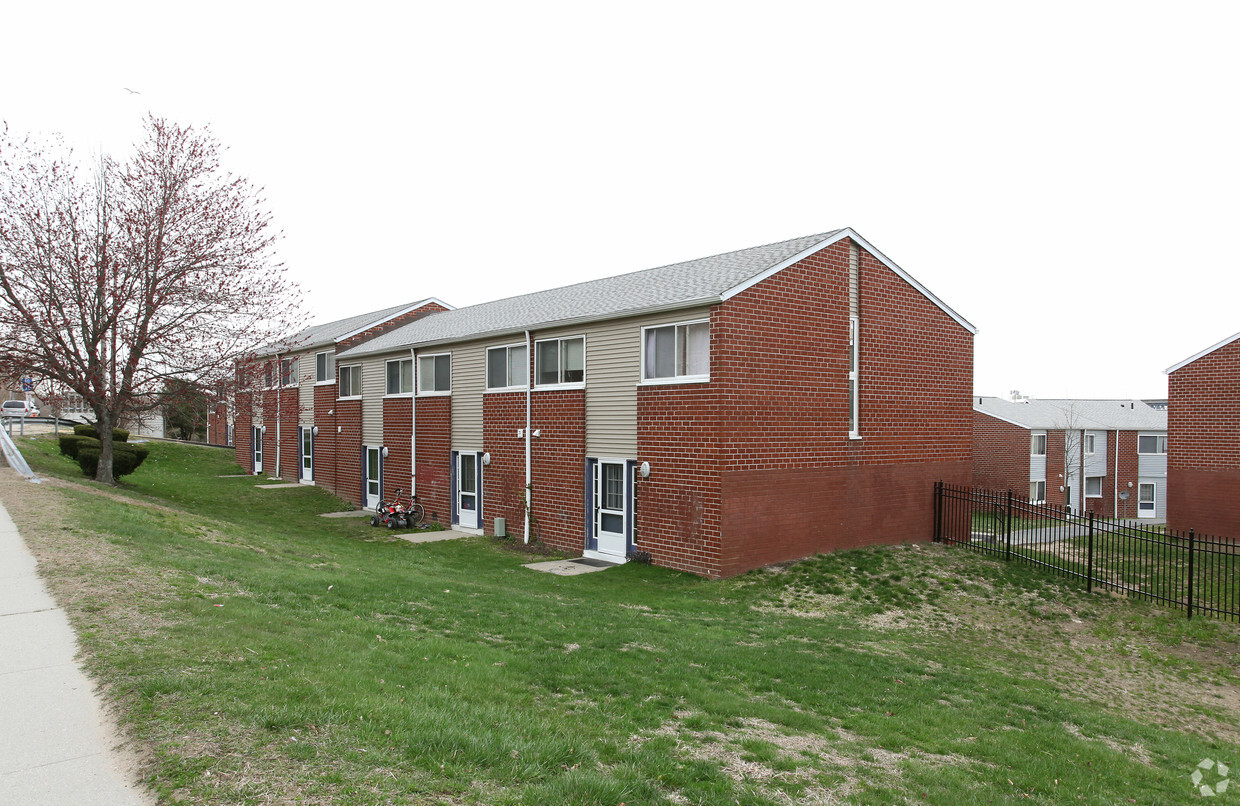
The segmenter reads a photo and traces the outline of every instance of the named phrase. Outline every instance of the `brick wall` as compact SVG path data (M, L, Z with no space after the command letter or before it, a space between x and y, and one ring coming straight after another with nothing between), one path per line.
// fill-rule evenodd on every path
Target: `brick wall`
M395 498L398 489L403 490L402 499L411 492L411 455L412 397L403 398L384 398L383 403L383 444L388 450L388 456L383 460L382 495L385 501Z
M1136 518L1138 513L1137 507L1139 471L1138 446L1138 431L1119 431L1117 436L1119 449L1118 467L1116 469L1120 492L1129 491L1128 501L1118 501L1118 516L1125 518ZM1114 486L1110 493L1114 497ZM1113 486L1116 480L1109 480Z
M483 468L483 530L493 535L495 517L505 517L508 536L519 539L523 536L524 520L524 458L525 440L517 434L525 425L525 393L493 393L484 396L484 433L483 450L491 455L491 463Z
M448 310L443 306L437 303L428 303L402 315L391 319L355 335L338 343L335 349L338 354L385 333L407 324L428 314Z
M1167 510L1169 525L1178 529L1192 528L1204 534L1240 538L1240 375L1240 342L1231 342L1169 374Z
M1027 496L1029 487L1031 431L980 412L974 411L973 416L973 485L982 488L998 490L1010 490L1022 497Z
M451 484L450 469L451 443L451 397L436 397L414 398L417 408L416 475L418 496L425 509L427 520L451 526Z
M860 259L860 440L848 439L848 243L840 241L730 299L712 321L712 385L720 387L717 405L722 498L720 574L727 576L777 560L799 557L838 547L933 539L933 481L967 484L972 474L972 335L928 299L862 249Z
M314 386L314 402L313 423L320 430L314 439L314 478L316 486L322 486L337 493L337 470L338 460L336 427L337 423L334 411L337 389L333 383Z
M532 397L531 414L532 428L540 431L541 436L532 440L532 529L542 542L568 552L579 553L583 550L585 538L585 390L564 390L560 391L535 391Z
M252 432L253 422L252 392L238 392L235 398L234 433L234 453L237 463L248 472L252 472L253 450Z
M279 431L278 437L280 446L278 475L284 480L293 481L299 479L300 469L299 465L300 449L299 413L300 409L298 389L280 389L278 430L269 425L269 429Z
M334 401L335 423L340 430L336 435L335 454L335 485L333 489L334 493L359 506L363 504L362 495L362 433L361 418L362 406L360 400Z
M634 486L635 521L634 528L635 549L651 553L654 564L714 577L724 574L721 546L722 495L719 438L721 387L713 383L639 387L638 392L638 456L652 466L650 476L643 480L639 474ZM721 335L715 325L719 310L712 311L711 348L714 357Z

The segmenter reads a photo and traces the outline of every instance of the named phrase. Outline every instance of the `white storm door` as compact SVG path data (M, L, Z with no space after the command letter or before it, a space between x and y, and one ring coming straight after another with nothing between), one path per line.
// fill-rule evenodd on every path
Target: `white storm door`
M365 453L365 465L363 470L364 478L364 495L363 508L370 508L377 506L381 496L381 464L380 447L367 445L364 449Z
M1140 483L1138 497L1138 518L1152 518L1156 517L1156 485L1152 483Z
M478 528L477 457L475 453L462 451L458 455L457 479L458 483L457 502L458 522L461 527L474 529Z
M255 426L252 430L253 460L253 474L260 474L263 470L263 462L262 429Z
M600 460L595 467L595 531L599 552L622 558L626 556L626 549L625 464Z
M304 482L309 482L313 480L313 436L311 428L303 428L301 431L301 464L300 479Z

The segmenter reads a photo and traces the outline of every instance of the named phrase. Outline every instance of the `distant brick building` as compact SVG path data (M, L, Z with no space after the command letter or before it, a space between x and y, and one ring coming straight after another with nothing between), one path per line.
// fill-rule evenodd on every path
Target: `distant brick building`
M501 518L509 535L530 535L564 551L617 562L642 552L657 564L717 578L813 553L876 543L929 540L933 531L933 482L964 484L971 476L973 326L851 229L841 230L424 316L352 346L337 344L333 384L313 384L313 418L300 424L319 428L311 448L315 482L364 507L403 488L416 490L430 517L456 528L494 534ZM266 468L276 444L237 414L238 456L254 453L241 434L259 434ZM265 423L282 407L268 391L262 402Z
M1167 407L1143 400L1037 400L1024 398L1011 401L993 397L974 398L973 478L975 486L1016 492L1034 502L1092 512L1103 517L1136 518L1165 518L1169 485L1167 477Z
M1167 369L1169 398L1169 444L1168 473L1173 488L1168 507L1169 524L1178 529L1195 529L1198 533L1240 539L1240 332Z

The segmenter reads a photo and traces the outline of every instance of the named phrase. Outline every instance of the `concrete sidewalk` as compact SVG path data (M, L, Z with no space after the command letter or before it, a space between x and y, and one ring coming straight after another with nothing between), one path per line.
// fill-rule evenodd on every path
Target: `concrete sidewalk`
M59 609L36 574L36 561L25 546L11 518L0 503L0 804L31 806L148 806L155 799L127 779L112 746L117 742L103 717L93 686L75 661L76 639L63 610Z

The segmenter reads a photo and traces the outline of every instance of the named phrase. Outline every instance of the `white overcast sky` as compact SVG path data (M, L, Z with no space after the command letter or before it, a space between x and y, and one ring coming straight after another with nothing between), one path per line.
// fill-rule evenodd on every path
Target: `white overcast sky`
M126 153L146 112L211 127L227 148L226 166L262 186L283 234L280 258L304 289L313 321L327 321L432 295L458 306L851 226L978 327L974 381L979 394L1004 395L1014 389L1040 397L1163 397L1166 367L1240 330L1236 235L1240 178L1240 3L911 3L441 2L427 3L6 3L0 52L0 114L16 132L61 132L83 152Z

